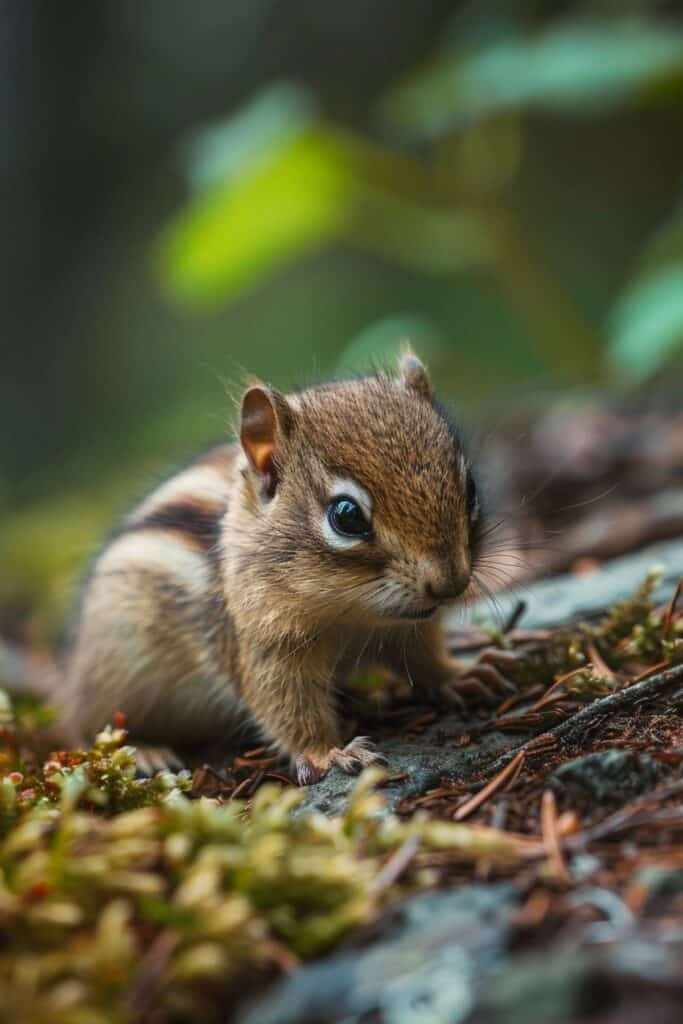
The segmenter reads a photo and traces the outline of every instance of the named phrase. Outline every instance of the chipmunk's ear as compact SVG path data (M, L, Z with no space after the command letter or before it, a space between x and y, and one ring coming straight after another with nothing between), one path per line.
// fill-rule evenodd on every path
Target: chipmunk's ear
M241 407L240 440L245 453L251 465L262 478L264 493L271 498L276 491L278 480L276 453L278 443L291 431L292 421L292 411L283 394L262 385L256 385L249 388L244 394Z
M405 344L402 349L398 365L401 380L405 387L417 392L420 396L428 400L432 399L432 388L428 373L424 365L416 355L409 344Z

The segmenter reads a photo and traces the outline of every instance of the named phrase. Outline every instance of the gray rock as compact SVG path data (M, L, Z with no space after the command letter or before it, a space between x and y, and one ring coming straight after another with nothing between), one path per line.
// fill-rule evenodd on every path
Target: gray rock
M580 790L599 803L614 797L621 803L650 789L657 783L660 773L657 763L649 755L627 750L611 749L590 754L562 764L551 773L549 780L555 790Z
M332 955L319 963L306 966L276 986L268 996L249 1006L237 1019L239 1024L321 1024L325 1022L357 1024L370 1018L378 1024L458 1024L469 1016L491 971L502 961L515 900L513 888L507 885L472 886L444 893L430 893L413 898L384 917L369 948Z
M648 911L659 905L670 905L671 901L683 894L683 869L666 866L652 865L643 868L636 872L633 879L634 883L643 886L647 891L646 907Z
M607 561L596 572L586 576L564 575L526 584L495 597L499 610L496 616L503 623L521 599L527 604L520 626L530 629L552 628L560 624L596 616L614 603L630 596L652 568L661 567L662 581L655 593L655 600L662 601L668 600L678 580L683 574L683 539L653 544L638 552ZM490 620L492 616L490 606L481 602L474 610L475 620ZM454 616L453 626L460 624Z
M520 956L512 959L490 982L488 989L484 991L467 1024L559 1024L569 1021L584 1001L584 993L591 984L595 984L597 974L589 956L584 952L563 950L559 952L550 951L542 955Z
M681 1019L683 940L680 932L651 933L642 927L631 930L615 941L595 944L585 943L577 935L577 943L558 944L538 954L512 957L488 982L467 1024L629 1024L679 1024Z
M467 731L460 716L445 713L416 739L408 740L404 737L394 736L383 741L380 746L388 761L388 772L406 777L383 787L387 811L391 811L399 801L407 797L420 795L443 779L467 780L478 774L482 761L489 761L513 742L509 734L491 731L465 747L457 746L457 737ZM343 811L355 782L355 778L334 767L321 782L308 788L306 795L296 813L314 809L333 815ZM444 740L444 734L450 738Z
M602 866L602 861L597 857L591 854L584 853L575 855L571 860L570 871L571 877L573 881L579 883L586 882L600 870Z

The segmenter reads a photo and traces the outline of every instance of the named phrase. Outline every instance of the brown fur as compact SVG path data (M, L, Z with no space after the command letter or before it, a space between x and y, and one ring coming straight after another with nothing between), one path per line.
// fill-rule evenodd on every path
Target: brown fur
M350 771L378 756L359 740L340 751L333 691L350 666L378 659L419 685L433 688L453 678L455 667L447 657L437 618L419 619L421 611L455 598L468 584L477 531L466 500L468 471L456 433L433 400L426 372L414 355L406 355L399 378L383 376L319 386L287 397L255 385L244 396L240 444L212 450L151 494L131 516L97 561L86 589L63 694L67 715L88 738L121 710L134 741L169 746L181 752L206 745L227 744L247 715L285 752L296 758L300 780L314 781L335 760ZM336 477L354 482L369 493L373 504L371 537L343 547L325 534L330 489Z

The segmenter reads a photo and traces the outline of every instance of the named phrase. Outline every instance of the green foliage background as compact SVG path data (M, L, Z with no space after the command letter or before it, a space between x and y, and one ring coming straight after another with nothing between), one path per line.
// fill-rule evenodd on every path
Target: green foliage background
M348 3L341 11L303 0L222 3L206 0L196 14L180 3L83 2L58 10L51 4L25 3L9 17L4 108L3 222L6 226L5 373L0 383L0 627L15 628L30 607L29 634L55 631L77 567L114 514L177 459L229 432L234 394L245 369L284 387L361 367L386 356L408 335L424 354L442 390L469 417L495 423L516 405L551 401L566 389L628 388L679 363L683 328L683 24L675 5L649 2L513 3Z

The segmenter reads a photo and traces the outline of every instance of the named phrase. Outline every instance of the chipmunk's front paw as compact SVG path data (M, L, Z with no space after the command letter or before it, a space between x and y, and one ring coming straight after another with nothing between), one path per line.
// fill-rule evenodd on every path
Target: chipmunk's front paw
M331 763L331 759L329 753L322 756L301 754L296 756L295 761L295 772L298 785L303 786L314 784L320 781L327 772Z
M517 692L515 685L501 674L494 664L478 662L472 665L464 665L450 659L445 665L441 665L427 685L418 685L428 700L446 709L456 709L463 712L471 705L481 704L494 707L504 698Z
M366 766L373 763L386 764L387 760L383 754L375 749L373 744L368 737L356 737L342 748L335 746L323 755L300 754L295 759L295 767L298 784L302 786L317 783L326 774L333 763L349 774L357 774Z
M357 774L365 767L373 763L386 764L387 760L383 754L375 749L374 745L369 738L360 736L353 739L344 748L334 748L330 753L332 762L349 774Z
M472 703L484 704L492 707L500 703L504 698L517 693L517 689L513 683L502 675L493 665L477 663L466 670L448 682L443 688L446 699L462 706Z

